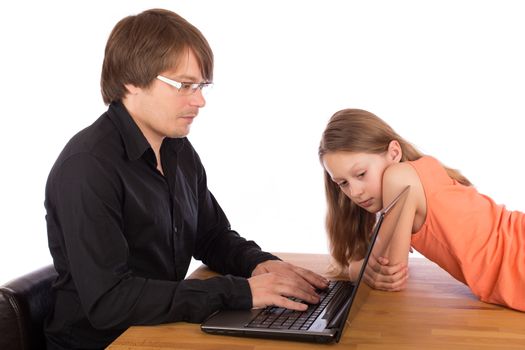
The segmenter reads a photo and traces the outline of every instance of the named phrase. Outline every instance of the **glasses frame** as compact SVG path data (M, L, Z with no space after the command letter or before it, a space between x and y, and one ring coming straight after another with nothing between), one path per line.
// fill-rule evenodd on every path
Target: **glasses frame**
M156 78L174 87L181 93L188 95L194 94L198 89L202 92L208 90L213 86L213 82L203 82L199 83L187 82L180 82L166 77L159 74Z

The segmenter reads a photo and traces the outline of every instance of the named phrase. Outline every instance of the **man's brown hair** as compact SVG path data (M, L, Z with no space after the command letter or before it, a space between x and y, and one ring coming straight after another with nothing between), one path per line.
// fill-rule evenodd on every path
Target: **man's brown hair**
M101 77L101 91L104 103L109 104L114 101L120 101L128 93L124 85L129 84L144 88L149 86L159 73L176 67L184 53L189 49L193 51L200 65L202 77L207 81L212 81L213 75L213 53L206 39L199 30L180 16L171 11L160 9L151 9L134 16L129 16L119 21L113 29L106 45Z

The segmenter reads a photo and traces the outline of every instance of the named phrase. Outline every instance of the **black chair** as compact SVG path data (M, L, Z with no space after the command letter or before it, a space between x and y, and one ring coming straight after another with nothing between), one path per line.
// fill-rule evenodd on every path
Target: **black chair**
M52 304L52 294L51 285L57 275L53 266L49 265L25 275L17 278L5 284L0 287L0 349L5 350L27 350L46 349L43 327L44 320Z

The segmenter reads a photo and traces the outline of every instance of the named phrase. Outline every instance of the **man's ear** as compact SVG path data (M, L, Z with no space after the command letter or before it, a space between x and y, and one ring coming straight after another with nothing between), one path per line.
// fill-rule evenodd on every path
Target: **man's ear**
M392 140L389 144L387 154L389 160L393 163L398 163L401 161L402 157L402 149L398 141L396 140Z
M128 92L129 94L134 95L138 94L140 91L142 89L132 84L124 84L124 86Z

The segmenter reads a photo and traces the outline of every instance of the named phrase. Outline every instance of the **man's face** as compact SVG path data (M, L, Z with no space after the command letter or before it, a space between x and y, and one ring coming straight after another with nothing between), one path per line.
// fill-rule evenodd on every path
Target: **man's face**
M129 92L123 101L135 121L150 143L157 143L165 137L178 138L187 136L194 118L198 115L199 109L205 105L205 100L199 88L195 92L180 90L159 79L155 79L149 88L128 87ZM202 83L203 79L198 62L192 50L188 49L187 56L182 58L177 68L159 73L165 77L179 82Z

